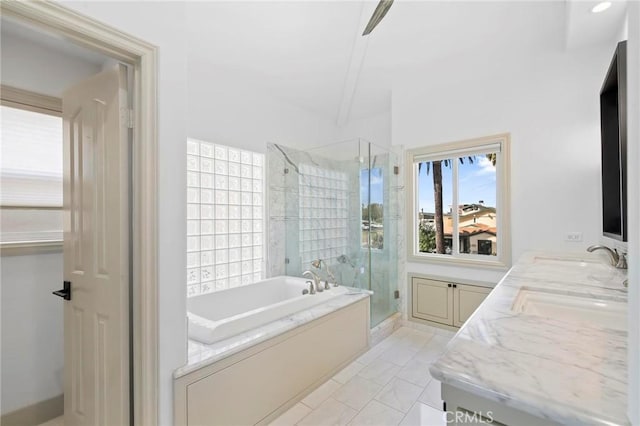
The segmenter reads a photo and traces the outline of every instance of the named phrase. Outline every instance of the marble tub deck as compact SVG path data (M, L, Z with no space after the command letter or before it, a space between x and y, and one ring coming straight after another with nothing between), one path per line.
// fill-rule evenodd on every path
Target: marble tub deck
M552 318L515 312L511 309L520 289L617 301L627 303L627 293L622 284L627 275L605 264L600 256L591 254L579 255L550 255L546 253L526 253L495 288L485 301L448 344L444 353L430 368L432 376L444 383L530 414L564 424L625 425L629 423L626 415L627 401L627 333L626 322L614 330L589 322L564 321Z
M308 309L269 323L262 326L223 340L208 345L189 339L188 344L188 359L187 364L175 370L173 375L176 379L248 348L319 318L371 296L371 291L353 288L349 288L350 292L339 296L326 302Z

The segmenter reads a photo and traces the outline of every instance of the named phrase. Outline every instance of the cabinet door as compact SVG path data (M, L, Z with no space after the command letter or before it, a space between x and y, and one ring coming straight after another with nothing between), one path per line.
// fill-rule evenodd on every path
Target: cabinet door
M425 320L432 321L448 325L453 325L454 316L453 313L453 288L450 282L419 278L413 278L412 283L412 313L413 317Z
M476 286L457 284L455 284L454 293L454 308L455 316L453 325L460 327L473 313L479 306L490 292L491 288Z

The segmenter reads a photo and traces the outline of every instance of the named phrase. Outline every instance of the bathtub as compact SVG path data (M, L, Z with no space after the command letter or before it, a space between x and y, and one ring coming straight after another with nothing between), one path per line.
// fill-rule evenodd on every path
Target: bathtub
M211 344L307 309L331 299L348 293L349 289L345 287L333 287L320 293L302 295L303 290L309 288L306 279L286 276L280 276L244 286L193 297L187 300L188 322L188 334L190 339L206 344Z

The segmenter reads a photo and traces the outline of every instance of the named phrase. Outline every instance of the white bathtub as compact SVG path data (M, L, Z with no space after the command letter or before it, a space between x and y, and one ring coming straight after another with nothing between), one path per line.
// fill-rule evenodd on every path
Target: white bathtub
M302 290L310 288L305 279L294 277L280 276L249 285L194 297L187 299L188 323L188 330L189 338L206 344L210 344L230 337L309 308L338 296L350 292L347 287L333 287L320 293L303 295Z

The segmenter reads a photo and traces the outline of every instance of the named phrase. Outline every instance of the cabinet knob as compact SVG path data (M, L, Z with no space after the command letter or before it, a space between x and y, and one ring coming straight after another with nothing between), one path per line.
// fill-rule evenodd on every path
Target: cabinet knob
M453 288L457 288L457 284L453 284Z
M448 283L448 287L451 288L452 287L452 283Z

